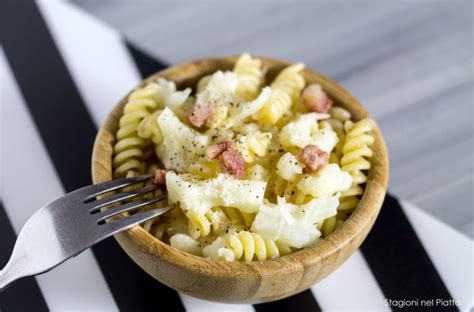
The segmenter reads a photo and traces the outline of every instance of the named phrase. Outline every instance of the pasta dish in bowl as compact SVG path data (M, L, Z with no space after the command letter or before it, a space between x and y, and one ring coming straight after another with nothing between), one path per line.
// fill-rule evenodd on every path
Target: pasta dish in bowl
M124 98L109 116L97 137L93 157L93 177L95 183L116 178L147 174L154 174L154 182L168 195L168 201L177 207L165 215L117 236L120 245L145 271L172 288L200 298L226 302L262 302L279 299L306 289L338 267L362 242L375 220L384 197L388 175L388 161L383 139L375 123L359 103L335 82L305 68L302 63L293 64L244 54L239 57L214 58L176 66L151 76Z

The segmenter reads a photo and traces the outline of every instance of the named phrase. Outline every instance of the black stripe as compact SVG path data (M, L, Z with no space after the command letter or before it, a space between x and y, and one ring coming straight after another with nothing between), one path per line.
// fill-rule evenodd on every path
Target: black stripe
M370 234L362 245L361 250L386 298L394 300L429 300L434 299L451 300L452 297L446 287L401 207L397 199L387 194L379 216ZM446 311L458 311L457 306L438 306L431 307L435 310Z
M307 290L300 293L287 298L272 302L254 305L255 310L260 312L270 311L268 312L281 311L313 311L311 312L322 311L314 296L310 290Z
M148 54L138 49L133 45L126 41L126 45L135 63L143 78L145 78L167 67L164 62L159 61L155 58L150 57Z
M48 307L36 280L35 278L24 278L15 282L9 287L0 293L0 311L4 312L17 311L48 311ZM2 201L0 199L0 268L2 268L6 265L16 240L16 236L13 228L6 214ZM20 298L25 298L26 295L27 300L20 300Z
M314 296L310 290L306 290L306 291L288 298L273 302L255 305L254 306L257 311L276 311L287 311L321 311L321 310ZM141 72L143 77L144 78L156 72L157 71L167 67L164 63L153 59L147 55L141 52L131 45L127 44L130 52L133 56L133 58ZM283 308L284 308L280 310L277 308Z
M5 53L44 143L64 187L68 192L90 183L90 163L91 151L96 132L94 124L51 36L34 1L8 2L4 23L8 30L2 36ZM183 306L177 292L164 286L140 269L120 248L114 240L106 240L92 249L120 311L143 311L161 309L165 311L184 311Z

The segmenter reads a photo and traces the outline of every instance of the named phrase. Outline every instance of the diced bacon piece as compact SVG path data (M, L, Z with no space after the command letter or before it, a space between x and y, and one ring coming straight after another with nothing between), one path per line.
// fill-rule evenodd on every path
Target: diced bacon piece
M163 169L158 169L155 171L154 178L154 184L159 185L165 185L166 183L166 175L169 170Z
M211 105L207 103L203 103L198 101L197 100L188 114L188 118L193 125L197 127L199 127L203 126L206 121L210 118L211 118L214 112L214 107Z
M242 156L239 152L232 148L229 148L223 152L221 156L221 165L224 171L231 175L235 177L240 177L244 175L245 167L244 160Z
M230 141L224 141L219 143L213 144L207 147L205 151L205 157L209 160L215 159L217 157L221 155L221 154L232 146Z
M325 167L328 163L329 155L327 152L323 151L316 145L308 144L299 152L298 156L300 160L304 163L308 172L311 173L315 172Z
M305 88L302 94L302 99L304 104L308 111L312 112L323 113L323 114L328 113L333 103L331 99L327 95L319 84L311 84Z

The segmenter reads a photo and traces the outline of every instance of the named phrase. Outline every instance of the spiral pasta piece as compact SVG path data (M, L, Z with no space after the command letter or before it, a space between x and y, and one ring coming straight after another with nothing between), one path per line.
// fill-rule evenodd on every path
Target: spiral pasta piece
M283 115L290 110L294 101L296 101L301 91L304 87L305 81L299 72L305 67L302 63L297 63L282 70L271 85L272 92L270 97L259 111L254 116L255 119L264 124L276 124Z
M330 115L332 119L338 120L342 122L344 122L351 119L351 113L345 109L341 107L332 107L329 112Z
M374 142L374 137L368 133L375 127L371 119L364 119L354 124L350 121L346 121L345 126L345 132L346 134L342 151L342 157L340 160L341 170L348 172L352 178L352 184L350 188L341 194L338 211L352 211L358 204L360 199L359 198L363 193L363 188L359 185L367 181L367 175L362 171L370 169L371 165L368 159L372 156L373 153L369 146Z
M230 207L214 207L212 210L204 215L199 215L192 211L187 211L186 216L189 220L188 225L188 230L192 238L197 239L208 236L211 234L223 235L229 232L230 229L234 229L240 230L249 228L252 224L255 218L255 213L247 213L243 212L238 209Z
M320 230L323 237L327 237L328 236L336 230L347 218L347 214L343 214L339 213L337 215L326 219L323 223Z
M247 101L256 98L260 91L260 88L263 82L263 78L264 74L261 68L261 60L252 58L248 53L245 53L240 56L235 65L233 70L238 76L239 83L236 92L240 97Z
M354 124L349 121L345 123L346 131L346 136L342 152L343 156L341 159L341 170L349 172L365 170L370 169L370 162L366 159L372 157L372 151L369 146L374 143L374 137L368 133L374 128L372 119L364 119Z
M326 237L330 234L335 230L337 220L335 215L334 217L327 218L323 223L320 230L323 237Z
M196 212L191 210L186 213L186 217L188 218L188 230L190 234L190 235L193 239L197 239L201 237L202 236L206 236L210 234L211 230L211 223L208 218L204 215L197 214Z
M304 68L304 64L298 63L289 66L281 71L280 73L272 83L271 86L272 89L278 89L289 95L293 100L297 98L300 94L305 85L305 81L300 73Z
M124 113L119 122L119 129L116 135L116 143L114 147L114 154L113 165L115 169L114 174L114 178L125 177L129 177L142 174L145 168L142 161L143 154L143 150L149 142L138 136L138 129L140 122L151 114L157 107L157 103L158 95L157 96L158 86L156 83L151 83L146 86L133 92L129 97L129 99L124 108Z
M152 114L143 119L140 123L138 127L137 132L138 136L143 139L151 139L152 142L156 144L160 144L163 139L157 120L158 116L161 114L162 110L157 110Z
M245 228L249 228L252 224L255 218L255 214L253 213L247 213L243 212L238 209L230 207L221 207L222 210L226 217L232 224L235 228L235 226Z
M259 260L273 259L291 251L287 245L279 244L272 240L261 236L257 234L246 231L241 231L241 232L230 235L227 240L227 247L232 250L235 256L235 259L243 259L246 261L251 261L255 257Z

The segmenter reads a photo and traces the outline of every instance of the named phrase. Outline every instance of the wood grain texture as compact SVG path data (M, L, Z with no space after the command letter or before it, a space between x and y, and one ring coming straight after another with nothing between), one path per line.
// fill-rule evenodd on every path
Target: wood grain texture
M386 190L388 179L388 161L386 148L380 131L377 127L373 132L376 141L373 146L374 154L371 160L372 166L368 175L368 180L364 194L359 204L347 221L328 237L320 240L314 246L274 260L246 262L227 262L203 258L183 252L163 243L138 226L115 237L119 243L131 258L148 273L166 285L189 295L213 301L241 303L257 303L270 301L286 297L302 291L321 280L337 268L358 248L369 232L380 210ZM112 111L99 131L94 147L92 163L92 174L94 183L104 182L112 179L112 163L114 139L123 108L128 98L128 94ZM159 77L163 77L176 82L178 88L193 87L202 76L220 70L231 70L238 57L223 57L197 61L173 67L151 76L144 81L141 86ZM336 83L313 71L305 70L303 75L307 83L319 82L336 104L351 111L355 121L370 116L357 100ZM287 63L267 58L262 58L263 66L268 68L267 78L271 80Z
M268 1L201 1L198 5L188 0L114 1L72 0L117 29L136 45L149 53L172 64L212 55L238 54L247 52L295 61L300 61L332 78L349 90L367 107L382 129L391 157L390 192L413 203L437 218L474 238L473 188L474 184L474 138L473 115L474 83L473 22L474 2L469 0L407 1L373 0L351 1L288 1L284 0Z

